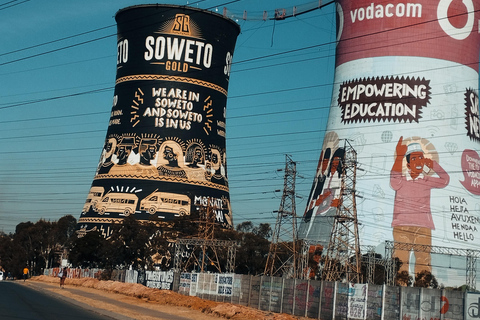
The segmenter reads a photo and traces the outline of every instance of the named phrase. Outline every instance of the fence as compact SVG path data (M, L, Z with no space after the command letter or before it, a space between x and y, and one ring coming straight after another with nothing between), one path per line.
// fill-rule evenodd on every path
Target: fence
M480 293L445 290L365 284L353 284L310 280L288 279L273 277L230 274L195 273L175 273L171 271L151 271L115 270L110 279L117 281L140 283L152 288L173 290L182 294L220 302L226 302L256 308L261 310L325 320L333 319L404 320L475 320L480 319ZM95 269L88 270L70 269L68 273L69 277L100 277L101 270ZM58 268L45 270L46 275L55 276L58 272Z

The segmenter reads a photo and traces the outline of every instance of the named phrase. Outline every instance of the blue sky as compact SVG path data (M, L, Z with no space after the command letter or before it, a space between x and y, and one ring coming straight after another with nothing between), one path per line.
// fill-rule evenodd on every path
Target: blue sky
M0 50L0 187L0 229L7 233L14 232L17 223L42 219L54 221L69 213L78 219L94 176L105 138L113 97L116 67L116 32L115 13L121 8L150 2L116 1L20 1L0 2L1 45ZM255 0L225 1L206 0L202 1L169 1L170 4L191 6L221 12L225 6L237 18L242 31L237 40L229 86L227 109L227 160L231 202L235 226L244 221L274 224L282 195L285 155L289 154L297 164L296 205L297 215L303 215L319 156L327 120L333 81L335 42L335 14L333 5L281 21L261 20L263 10L272 18L276 8L291 10L294 5L301 11L318 3L305 1L259 1ZM247 10L247 20L240 19Z

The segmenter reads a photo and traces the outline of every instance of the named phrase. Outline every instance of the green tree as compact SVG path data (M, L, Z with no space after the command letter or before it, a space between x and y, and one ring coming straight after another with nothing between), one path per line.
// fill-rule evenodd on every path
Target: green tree
M66 215L58 220L55 225L54 231L57 244L68 245L76 236L75 232L77 224L77 220L71 215Z
M25 249L17 242L14 239L12 234L8 235L2 234L0 237L0 251L1 265L7 273L7 275L9 271L12 277L20 278L22 277L23 269L26 266L27 256Z
M17 244L24 248L27 256L25 263L29 268L32 275L43 274L43 269L47 267L49 259L54 253L57 246L55 239L55 233L54 231L56 223L52 223L40 218L39 222L33 223L29 222L17 224L14 240Z
M254 228L255 228L254 224L250 221L245 221L239 224L238 223L236 230L241 233L253 233Z
M71 236L76 225L76 220L71 216L65 216L57 222L51 222L41 219L35 223L30 222L23 222L17 225L14 234L1 236L2 245L0 249L0 253L2 258L2 266L10 272L12 276L21 277L23 268L28 267L32 275L38 275L43 273L43 269L50 267L57 266L65 244Z
M68 258L68 252L72 244L72 242L76 237L75 231L77 224L77 220L71 215L66 215L53 224L52 232L53 234L53 247L48 258L48 262L47 267L56 267L60 266L62 259Z
M252 232L257 236L267 240L272 236L272 230L269 224L267 223L260 223L259 226L254 228Z
M69 254L69 259L73 266L78 267L89 268L100 267L104 267L105 261L105 250L107 241L99 231L88 231L84 236L80 237L75 237L72 241Z
M269 251L270 242L268 239L271 235L272 230L269 224L261 224L256 228L251 221L247 221L238 225L235 237L239 242L239 246L237 250L235 272L239 274L245 274L258 275L264 273L267 256Z
M434 275L430 272L426 270L420 271L422 272L417 273L415 278L414 287L434 288L438 288L438 283Z
M126 267L132 266L133 269L137 269L152 268L153 264L152 257L154 251L150 244L150 238L154 235L156 227L150 223L141 223L134 216L129 216L124 219L122 223L114 226L112 235L109 239L110 244L114 250L116 257L112 257L117 263L117 265L123 265Z
M49 222L42 219L35 223L33 229L34 237L34 241L36 241L36 246L35 250L38 257L36 272L35 274L42 274L42 269L50 267L49 263L55 256L55 254L61 246L57 240L57 222Z
M155 267L165 271L171 269L173 266L173 261L175 246L175 244L173 240L167 236L168 232L159 230L157 230L152 236L149 240L150 245L152 250L152 262Z
M413 282L413 278L409 275L408 271L402 271L397 273L395 280L396 285L403 286L411 286Z
M148 222L154 225L153 232L149 239L148 244L150 246L152 254L152 261L155 268L159 268L164 271L169 270L173 267L173 259L175 252L175 242L178 237L184 237L183 232L180 236L179 228L175 220L169 221L165 221L160 219L153 215ZM188 226L189 223L182 222L183 226L188 229L192 226Z
M30 230L33 226L33 222L27 221L29 222L23 222L17 225L13 238L14 246L21 251L19 251L19 256L24 260L19 262L18 269L14 271L16 275L20 278L23 273L22 271L24 267L28 267L31 271L31 266L34 259L33 241L32 242Z

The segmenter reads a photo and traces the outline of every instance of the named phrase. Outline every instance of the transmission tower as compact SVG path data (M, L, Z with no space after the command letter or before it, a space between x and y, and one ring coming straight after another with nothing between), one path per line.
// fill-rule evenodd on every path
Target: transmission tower
M215 240L216 215L215 211L210 204L207 207L202 209L200 213L199 230L197 238L188 239L177 239L175 247L174 265L175 271L187 271L198 265L200 272L205 272L208 265L212 266L217 272L221 273L222 269L219 260L217 249L227 249L227 261L226 272L233 272L235 265L236 248L237 244L235 241L223 240ZM189 256L187 262L182 265L182 258L187 255Z
M344 159L338 162L342 166L341 181L341 185L339 201L334 219L334 223L325 259L325 265L323 271L323 278L327 281L336 281L344 279L352 283L358 283L362 282L361 269L361 259L359 242L357 212L356 209L356 176L357 156L356 152L346 139L344 149Z
M264 273L265 275L276 276L281 276L290 278L297 277L299 272L299 253L301 246L297 239L296 217L295 192L296 164L289 155L286 155L286 160L284 180L284 187L275 227L273 233Z

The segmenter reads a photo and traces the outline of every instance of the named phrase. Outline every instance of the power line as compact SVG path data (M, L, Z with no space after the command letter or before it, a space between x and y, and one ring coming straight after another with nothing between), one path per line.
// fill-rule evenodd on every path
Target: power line
M11 0L13 1L9 1L3 4L0 4L0 11L3 10L5 10L12 7L25 3L31 0L21 0L23 1L17 0Z
M268 135L266 135L262 137L256 137L257 139L260 138L265 138L270 136ZM248 162L244 162L239 165L248 165ZM273 94L279 93L279 91L272 91L272 95ZM278 137L281 135L274 135L270 137ZM91 148L91 150L98 150L98 148ZM249 95L243 95L245 96L241 96L240 98L242 98ZM325 108L330 108L330 106L325 106ZM318 132L321 134L322 132L320 129ZM241 140L241 138L237 138L237 142L239 140ZM244 117L249 117L249 115L245 115L247 116L241 116ZM314 158L313 162L316 163L315 159ZM252 69L246 69L249 70L254 70ZM270 154L265 154L268 155L272 155ZM370 127L374 127L373 125ZM311 132L311 133L315 133L315 132ZM265 165L269 165L268 163ZM231 99L231 98L232 97L228 98ZM278 57L280 57L279 55ZM293 89L292 91L294 91ZM75 150L77 150L76 148ZM230 165L229 166L230 168Z

